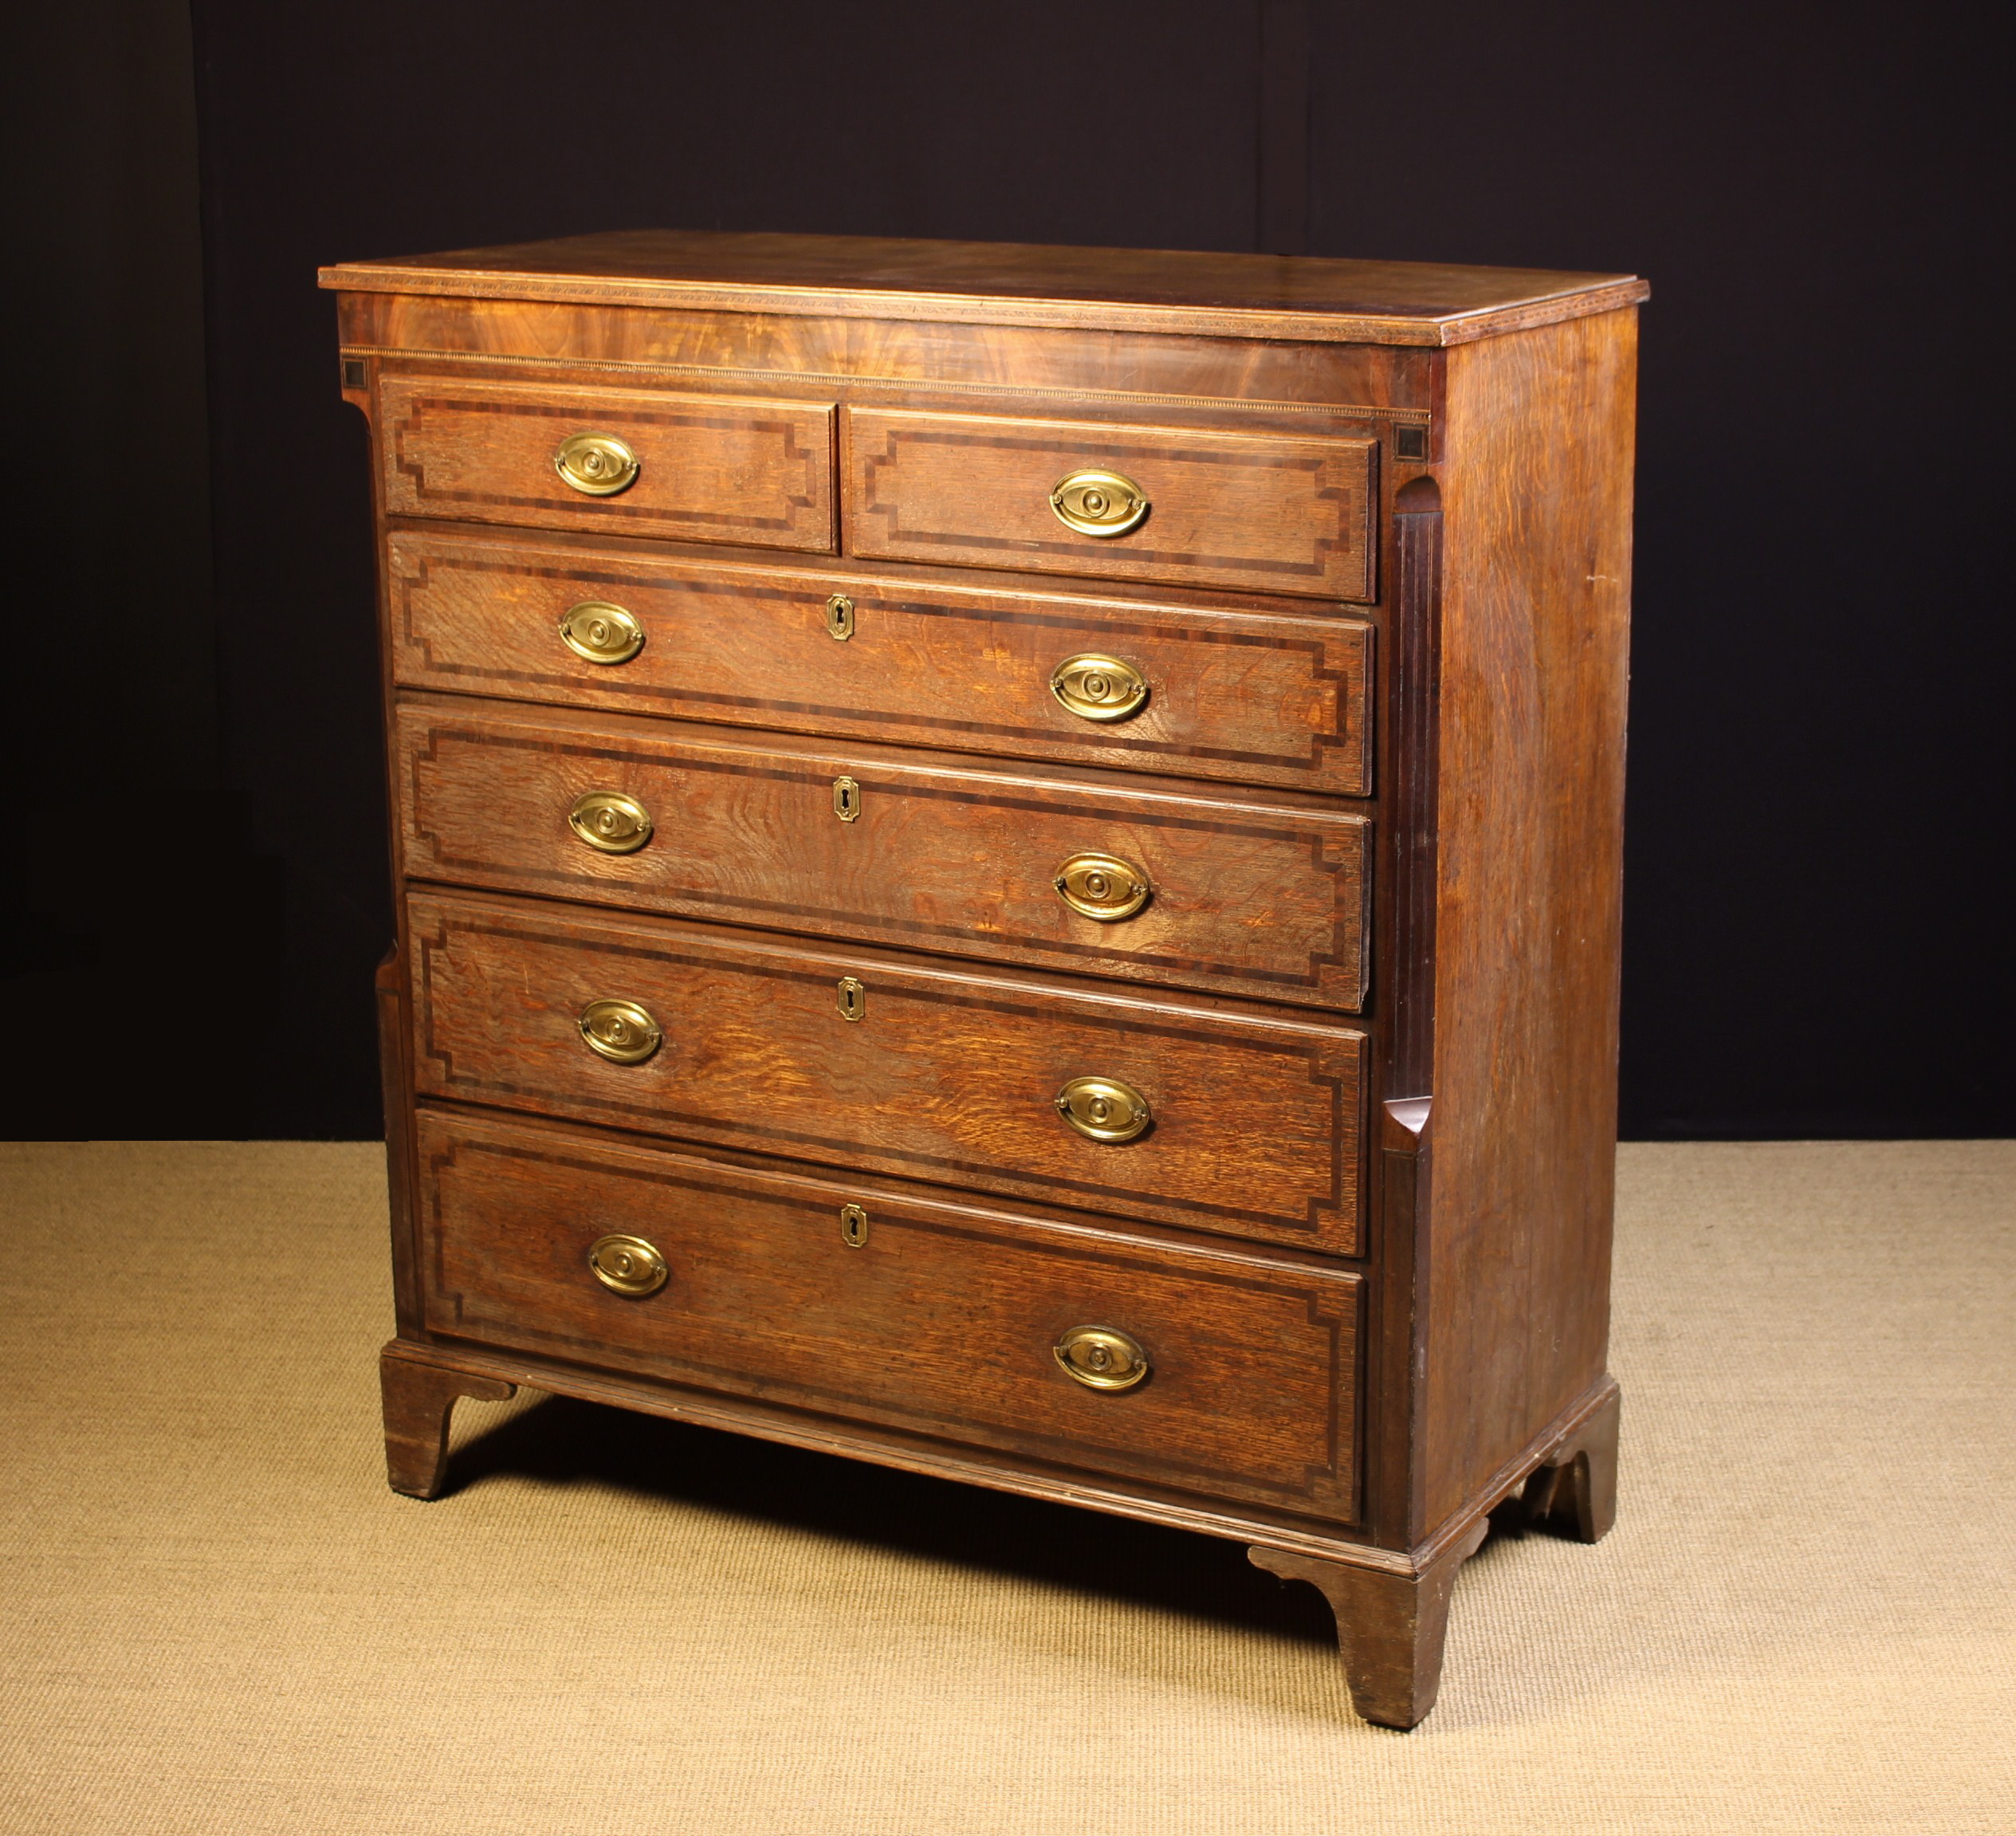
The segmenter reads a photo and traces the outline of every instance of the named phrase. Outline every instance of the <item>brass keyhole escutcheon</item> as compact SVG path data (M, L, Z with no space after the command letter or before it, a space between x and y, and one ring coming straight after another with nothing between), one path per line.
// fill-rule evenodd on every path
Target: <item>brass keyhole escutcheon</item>
M1050 679L1051 691L1062 706L1075 716L1094 722L1120 721L1138 712L1148 702L1150 687L1140 670L1123 660L1098 654L1084 654L1066 659L1057 666Z
M662 1044L662 1031L649 1012L635 1001L617 998L602 998L590 1002L581 1012L576 1023L583 1040L592 1052L611 1063L624 1065L639 1063L650 1058Z
M851 823L859 819L862 807L862 792L860 785L850 776L843 775L833 780L832 800L835 813L843 822Z
M848 976L840 978L837 985L837 1008L842 1017L849 1022L858 1022L866 1016L866 991L864 984L856 977Z
M627 489L638 478L641 465L632 450L619 437L599 432L580 432L565 438L554 454L553 463L557 474L571 488L586 495L598 497L614 495Z
M859 1204L849 1203L841 1208L839 1216L842 1240L849 1248L862 1248L868 1240L869 1219L865 1209Z
M625 793L612 791L596 791L583 794L571 808L567 820L577 839L599 851L612 855L627 855L642 849L650 839L654 828L651 817L642 803Z
M1058 482L1049 497L1050 506L1059 521L1076 533L1103 538L1125 535L1139 525L1148 513L1151 505L1140 487L1121 474L1102 468L1090 468L1073 472Z
M1151 1367L1144 1348L1129 1335L1111 1327L1080 1326L1064 1332L1053 1347L1053 1355L1067 1374L1088 1388L1106 1391L1122 1390L1134 1387L1149 1375Z
M825 611L826 627L829 635L836 641L845 642L851 639L855 629L855 607L851 598L843 594L834 594L827 600Z
M1068 907L1100 922L1115 922L1135 916L1148 902L1153 889L1143 870L1115 855L1087 851L1074 855L1063 863L1053 879L1053 886Z
M661 1252L645 1239L624 1234L610 1234L599 1238L588 1248L588 1260L591 1271L606 1288L626 1297L641 1298L658 1291L669 1279L669 1268Z
M627 662L642 650L645 641L644 630L635 617L626 609L607 601L588 600L572 607L560 622L558 632L570 649L588 662L602 666L615 666Z
M1067 1125L1086 1138L1101 1143L1121 1143L1135 1139L1147 1130L1153 1119L1147 1099L1137 1089L1118 1079L1086 1075L1067 1081L1054 1099L1055 1106Z

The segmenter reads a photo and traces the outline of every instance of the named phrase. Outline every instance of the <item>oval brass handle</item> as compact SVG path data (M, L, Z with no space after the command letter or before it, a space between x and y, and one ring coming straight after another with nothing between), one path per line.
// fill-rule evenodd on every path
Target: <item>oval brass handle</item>
M1067 1331L1053 1346L1053 1355L1067 1374L1088 1388L1107 1391L1124 1390L1141 1383L1150 1373L1151 1367L1144 1348L1129 1335L1110 1327L1081 1326Z
M1099 467L1075 471L1058 482L1050 496L1050 505L1059 520L1077 533L1103 538L1122 536L1138 526L1149 513L1150 503L1138 486L1119 473Z
M1147 1129L1152 1119L1149 1103L1139 1091L1120 1080L1096 1076L1076 1077L1066 1083L1053 1100L1059 1112L1071 1127L1090 1139L1103 1143L1125 1142L1136 1138Z
M1071 714L1091 721L1110 722L1126 719L1146 704L1149 693L1149 682L1138 669L1123 660L1101 655L1087 654L1070 657L1057 665L1049 684L1055 699Z
M573 606L559 623L559 634L570 649L588 662L604 666L620 665L633 659L643 648L646 638L639 621L625 608L607 601L588 600Z
M553 465L561 479L576 491L594 497L611 496L627 489L639 475L640 462L627 444L613 434L595 432L581 432L568 436L554 453Z
M1087 851L1075 855L1064 862L1052 880L1054 887L1068 907L1102 923L1119 922L1138 914L1148 902L1153 888L1143 871L1118 856Z
M639 801L625 793L612 791L594 791L579 796L568 812L568 824L579 839L597 851L614 855L626 855L641 850L650 839L654 828L650 813Z
M663 1032L650 1012L637 1003L625 999L604 998L591 1001L580 1012L576 1024L582 1037L591 1050L609 1062L625 1065L642 1063L653 1056L662 1044Z
M669 1276L669 1268L661 1252L646 1240L625 1234L610 1234L599 1238L588 1248L588 1264L598 1280L613 1292L638 1299L654 1293L664 1286Z

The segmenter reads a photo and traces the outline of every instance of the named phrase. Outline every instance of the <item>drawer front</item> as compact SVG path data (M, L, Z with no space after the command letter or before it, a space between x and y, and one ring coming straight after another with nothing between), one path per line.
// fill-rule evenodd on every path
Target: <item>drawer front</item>
M780 1178L559 1130L422 1111L419 1138L426 1323L433 1331L547 1355L1196 1491L1350 1519L1354 1504L1354 1402L1359 1281L1351 1273L1270 1264L1250 1256L1188 1248L810 1179ZM1148 1374L1124 1389L1093 1388L1067 1375L1054 1350L1075 1327L1123 1334L1143 1351ZM612 1292L591 1269L590 1249L611 1235L640 1239L663 1260L665 1280L648 1295Z
M412 893L407 907L420 1092L1167 1222L1351 1253L1358 1240L1362 1034L1341 1026L1242 1017L1121 994L1107 996L753 942L698 926L604 920L552 907ZM1148 1126L1129 1140L1094 1140L1065 1120L1057 1099L1083 1079L1110 1079L1138 1094ZM610 1049L644 1037L636 1062L611 1062L586 1042L584 1016ZM598 1003L628 1003L643 1012L614 1030Z
M814 403L392 377L380 383L378 415L385 509L391 513L823 552L835 548L832 480L833 407ZM564 475L558 463L567 442L593 437L617 444L576 453ZM624 478L623 455L635 462L635 477L603 494Z
M406 870L421 877L1351 1010L1364 988L1366 821L1355 815L1107 789L849 756L662 737L650 724L512 707L407 703L400 709L401 798ZM597 795L620 796L650 820L647 840L632 827L612 838L630 851L609 851L569 820ZM1087 871L1104 873L1112 896L1088 898ZM1129 886L1146 902L1122 917Z
M859 556L1231 588L1334 600L1368 600L1374 596L1370 509L1373 441L848 408L845 415L847 549ZM1091 501L1068 482L1087 471L1110 473L1126 484L1100 484L1107 510L1123 503L1130 484L1149 505L1138 523L1113 534L1082 533L1060 517Z
M391 535L387 573L395 678L404 685L873 740L882 740L1359 796L1369 793L1366 683L1372 627L1358 619L1291 619L1051 595L945 590L857 576L701 565L411 529ZM1104 702L1084 693L1087 666L1054 687L1062 666L1088 656L1121 664Z

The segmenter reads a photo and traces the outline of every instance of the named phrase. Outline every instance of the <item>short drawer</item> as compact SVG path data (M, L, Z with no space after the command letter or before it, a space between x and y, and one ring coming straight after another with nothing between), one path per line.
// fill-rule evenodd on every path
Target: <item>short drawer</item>
M815 403L391 376L381 382L377 409L385 509L388 513L825 552L835 548L832 475L833 407Z
M1372 628L1358 618L1287 619L1046 592L957 590L850 573L654 560L614 548L595 553L507 536L409 528L391 534L387 568L395 675L403 685L807 732L1361 796L1370 791L1366 689Z
M809 1178L779 1177L555 1129L422 1111L418 1123L426 1323L432 1331L505 1347L1155 1483L1349 1520L1355 1504L1354 1396L1360 1282L1354 1274L1175 1245ZM590 1256L611 1236L636 1240L598 1252L623 1291L597 1276Z
M1342 1026L1199 1011L1175 1004L753 942L703 926L595 917L548 905L452 898L414 890L407 898L418 1089L424 1095L479 1103L1248 1236L1351 1253L1358 1242L1362 1033Z
M1106 788L728 737L674 737L646 721L445 700L403 704L398 718L404 867L413 876L1353 1010L1365 987L1366 821L1354 813Z
M1368 600L1375 596L1371 523L1373 440L850 408L845 411L846 545L849 553L874 557L1230 588L1332 600Z

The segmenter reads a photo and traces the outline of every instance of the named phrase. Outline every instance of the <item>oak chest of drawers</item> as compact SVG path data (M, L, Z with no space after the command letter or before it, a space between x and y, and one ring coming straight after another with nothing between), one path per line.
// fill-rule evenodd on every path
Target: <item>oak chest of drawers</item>
M1329 1595L1359 1711L1407 1727L1433 1703L1452 1579L1502 1503L1593 1541L1612 1516L1617 1394L1605 1371L1636 304L1629 277L1240 257L666 232L339 266L344 391L371 423L399 938L380 980L399 1335L382 1355L391 1484L434 1495L454 1400L527 1385L1242 1539L1258 1563Z

